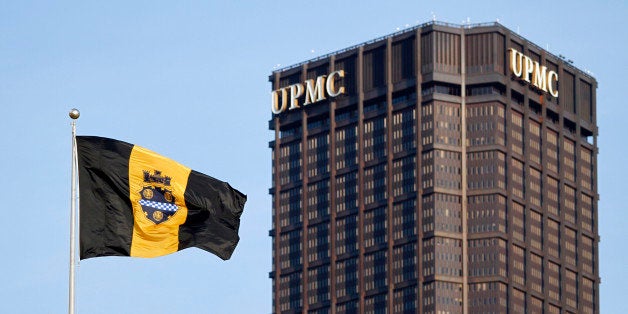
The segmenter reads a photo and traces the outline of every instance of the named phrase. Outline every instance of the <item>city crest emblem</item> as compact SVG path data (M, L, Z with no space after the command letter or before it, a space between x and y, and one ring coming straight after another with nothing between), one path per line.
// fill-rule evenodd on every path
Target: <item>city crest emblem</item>
M162 176L161 171L155 170L153 174L148 171L143 171L144 183L148 183L150 185L145 185L139 192L141 196L139 202L146 217L155 224L159 224L166 221L178 211L178 207L175 203L175 198L170 189L168 189L171 183L171 178L167 176Z

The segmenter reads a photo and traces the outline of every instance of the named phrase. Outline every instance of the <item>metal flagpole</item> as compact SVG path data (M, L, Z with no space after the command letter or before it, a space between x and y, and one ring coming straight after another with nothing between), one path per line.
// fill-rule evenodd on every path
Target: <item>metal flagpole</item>
M75 237L77 193L76 189L77 177L76 179L77 161L76 134L76 121L79 117L80 113L78 109L72 109L69 113L69 115L72 120L71 127L72 125L72 155L71 178L71 197L70 230L70 262L69 269L69 309L68 307L69 314L74 314L75 310L75 275L76 241Z

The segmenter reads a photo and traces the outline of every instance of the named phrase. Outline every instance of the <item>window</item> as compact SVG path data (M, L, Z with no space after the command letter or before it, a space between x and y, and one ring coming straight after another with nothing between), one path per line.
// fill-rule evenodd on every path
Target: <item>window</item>
M283 185L293 182L299 182L302 178L302 173L301 168L302 164L301 153L301 143L297 141L295 142L291 142L280 146L279 167L279 172L280 184Z
M366 168L364 172L364 199L365 205L368 205L385 200L387 197L387 192L386 171L387 165L383 163L372 167Z
M564 177L568 180L575 181L575 143L567 138L563 138L563 146L564 152L562 160L563 170Z
M307 252L308 258L308 262L312 263L316 261L326 261L329 257L330 242L329 227L329 223L322 223L312 226L308 227L308 232L307 230L308 238L307 237L308 247Z
M436 261L435 264L435 275L454 276L462 276L462 245L461 240L442 237L435 237L435 248L434 253Z
M329 265L324 265L322 266L308 269L307 273L308 275L308 304L314 304L327 301L330 299L330 287Z
M552 130L546 129L546 153L547 159L544 163L547 169L556 173L560 172L559 171L558 158L558 134Z
M462 231L461 222L461 200L459 196L439 193L436 193L434 206L435 214L434 220L435 226L435 230L438 231L457 233Z
M302 212L301 213L302 203L301 199L302 197L302 187L295 188L281 191L279 196L280 198L279 212L280 226L283 227L300 223L303 221Z
M415 313L416 311L418 294L417 293L417 286L410 286L399 289L396 289L393 293L393 313Z
M550 261L547 262L548 268L547 266L548 276L548 294L551 299L559 301L561 298L561 282L560 269L560 265L557 264Z
M469 249L468 260L469 264L468 271L468 275L472 277L481 277L486 276L490 277L495 276L501 276L507 279L507 245L505 240L498 238L486 238L482 239L477 239L469 240Z
M364 235L365 247L369 247L377 245L384 244L387 242L387 225L388 221L387 216L387 207L379 207L373 210L366 211L364 214Z
M416 245L415 243L408 243L403 245L394 247L393 250L393 280L395 284L406 282L411 282L417 279L416 266L417 262Z
M336 211L339 213L346 211L357 211L358 205L358 187L357 172L353 171L346 174L342 175L336 177L336 191L335 195L336 201Z
M581 147L580 152L580 181L582 188L592 190L594 181L593 172L594 167L593 166L593 155L592 151L584 147Z
M541 140L540 131L541 127L539 123L533 120L528 120L528 135L527 133L528 140L528 155L531 161L541 165Z
M302 265L302 230L294 230L280 234L280 250L279 254L280 266L281 269L296 267Z
M525 213L524 206L518 203L513 201L511 204L512 217L513 223L512 230L513 234L513 238L524 243L525 239Z
M549 256L556 258L560 258L560 249L561 247L560 242L560 223L552 219L547 219L547 244Z
M303 306L301 293L302 273L300 272L296 272L291 274L280 277L279 298L280 307L281 311L285 311L299 309Z
M513 267L512 272L512 278L514 283L519 285L525 287L526 284L525 277L526 279L525 249L516 245L513 245L512 248L513 257L511 262Z
M336 146L335 150L336 158L336 165L335 165L338 170L350 167L357 165L358 160L357 156L358 144L357 135L358 137L358 130L357 125L351 125L346 127L336 130Z
M359 239L358 234L358 226L357 224L358 218L357 214L353 214L345 217L339 218L336 221L336 235L335 233L336 241L335 245L336 247L336 255L349 254L356 254L358 250Z
M347 296L357 296L359 292L358 289L358 258L357 257L346 259L336 262L336 297L340 298Z
M468 215L467 220L469 233L502 232L506 232L506 198L499 194L491 194L487 195L468 196Z
M542 251L543 249L543 230L542 215L534 210L528 210L527 215L529 221L530 231L529 235L532 248Z
M395 154L412 150L416 148L416 110L413 108L393 113L393 151Z
M386 150L386 121L387 121L385 117L381 117L369 121L365 121L364 126L364 161L369 162L374 160L377 158L381 158L385 156Z
M308 162L308 177L313 177L325 174L329 172L329 137L328 133L323 133L308 138L308 152L307 156Z
M388 265L387 260L387 251L377 251L373 253L365 254L364 259L364 276L365 290L367 291L377 289L381 289L387 287L387 269Z
M525 199L525 186L524 184L525 180L524 167L523 162L517 159L513 158L511 161L511 168L512 166L511 173L512 173L511 180L512 183L511 188L513 195L523 200Z
M329 198L330 200L329 181L327 180L323 180L312 184L308 184L308 191L307 196L308 200L307 207L307 213L309 221L317 219L324 219L329 217Z
M416 156L410 156L399 159L393 161L393 196L396 197L416 191Z
M511 111L511 128L510 133L511 149L515 154L523 155L523 115L515 111Z
M541 256L531 253L530 255L529 280L531 284L532 290L542 295L543 293L543 260Z
M416 225L417 221L416 212L416 200L413 198L404 201L393 204L393 238L395 241L403 239L410 239L416 235Z

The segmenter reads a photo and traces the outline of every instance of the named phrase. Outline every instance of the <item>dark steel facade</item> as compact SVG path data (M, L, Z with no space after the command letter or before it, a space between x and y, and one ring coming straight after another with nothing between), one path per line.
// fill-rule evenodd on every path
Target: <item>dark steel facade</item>
M497 23L462 26L431 22L275 72L270 77L273 90L342 69L346 76L338 83L346 88L345 95L272 116L269 125L276 138L268 144L272 150L272 188L273 226L269 233L273 240L273 268L270 274L273 290L273 313L599 313L598 228L596 89L595 79ZM514 48L558 74L558 98L537 90L513 77L508 66L508 48Z

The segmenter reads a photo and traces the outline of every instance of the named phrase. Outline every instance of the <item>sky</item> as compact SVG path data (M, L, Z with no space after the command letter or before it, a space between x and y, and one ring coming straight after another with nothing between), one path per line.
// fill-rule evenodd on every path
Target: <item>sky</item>
M67 311L68 301L71 134L69 110L75 106L82 112L76 126L80 135L96 135L118 139L143 146L226 182L249 196L239 228L241 241L228 262L195 248L154 259L110 257L82 260L77 268L76 303L78 313L271 313L271 238L267 235L271 225L271 150L267 147L274 134L267 127L271 117L269 76L272 71L431 20L455 23L498 22L553 53L567 56L578 68L590 71L598 81L597 104L599 159L600 307L602 313L628 313L624 287L628 279L628 209L628 194L620 180L628 176L628 140L623 120L628 116L627 104L620 95L626 92L628 37L628 1L300 1L0 1L0 109L4 118L0 125L0 193L2 197L0 233L0 313L62 313Z

